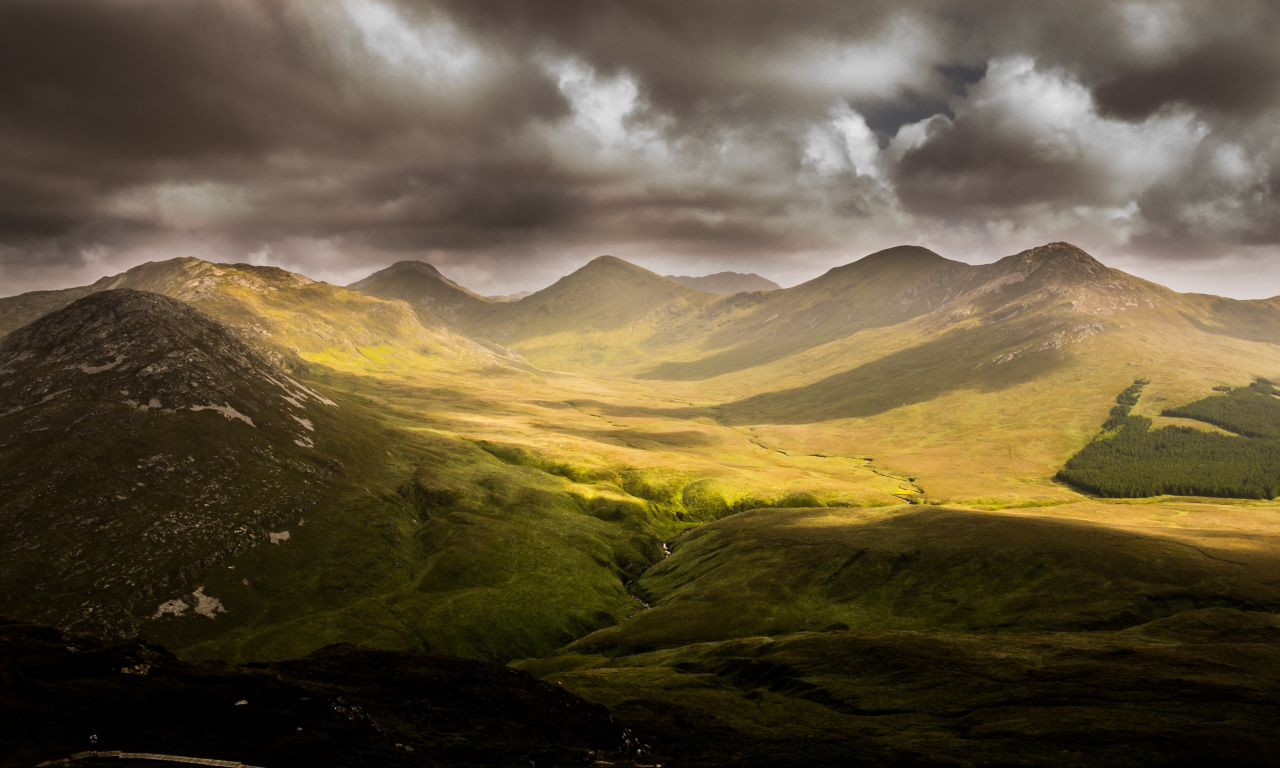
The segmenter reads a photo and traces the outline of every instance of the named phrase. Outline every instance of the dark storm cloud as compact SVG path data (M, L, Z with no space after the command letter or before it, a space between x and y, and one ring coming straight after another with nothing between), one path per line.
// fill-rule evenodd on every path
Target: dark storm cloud
M426 256L499 292L520 287L518 274L548 275L605 250L637 258L714 260L779 275L801 274L897 242L928 242L941 250L994 257L1040 241L1073 237L1096 249L1154 259L1199 257L1280 242L1275 198L1280 156L1273 126L1280 115L1280 11L1274 2L926 0L705 0L309 0L11 0L0 5L0 275L5 293L68 282L142 260L189 252L214 258L263 258L336 279L405 256Z

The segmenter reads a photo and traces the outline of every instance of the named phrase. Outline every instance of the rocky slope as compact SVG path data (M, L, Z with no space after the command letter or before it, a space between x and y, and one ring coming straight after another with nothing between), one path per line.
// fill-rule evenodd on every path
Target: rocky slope
M7 586L0 598L0 612L113 634L131 634L141 620L166 614L202 613L213 620L222 608L216 597L201 592L200 573L228 556L271 541L304 518L340 466L324 455L339 409L335 402L293 378L214 319L175 299L131 289L96 292L0 340L0 461L7 469L0 478L0 578Z

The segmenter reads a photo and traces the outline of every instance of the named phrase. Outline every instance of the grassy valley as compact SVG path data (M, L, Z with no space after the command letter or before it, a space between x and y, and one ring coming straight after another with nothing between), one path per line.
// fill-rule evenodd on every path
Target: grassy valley
M186 662L286 663L336 643L505 663L612 710L665 760L687 765L936 762L1133 765L1226 754L1244 761L1273 747L1280 651L1275 440L1280 314L1271 304L1182 295L1107 268L1068 244L1052 244L974 268L910 246L874 254L795 288L715 296L606 256L543 290L511 302L481 298L419 262L403 262L344 289L271 268L180 260L146 265L83 288L0 299L0 456L12 469L0 481L0 519L9 531L4 612L13 618L164 644Z

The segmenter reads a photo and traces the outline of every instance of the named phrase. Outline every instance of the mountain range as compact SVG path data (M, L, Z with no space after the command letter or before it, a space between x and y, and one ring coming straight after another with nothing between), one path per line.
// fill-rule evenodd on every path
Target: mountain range
M727 279L691 285L604 255L544 289L508 301L477 295L420 261L399 262L343 289L271 267L212 264L187 257L143 265L83 287L0 298L0 526L1 615L78 632L163 643L188 662L285 663L338 643L507 663L608 708L662 753L696 764L819 762L1005 761L1032 754L1040 764L1135 764L1229 751L1244 760L1272 749L1280 688L1276 501L1235 499L1226 487L1195 497L1103 498L1063 482L1058 473L1084 447L1113 438L1117 404L1170 435L1213 433L1246 440L1217 423L1164 413L1220 393L1265 410L1273 397L1259 380L1280 380L1280 299L1242 301L1173 291L1105 266L1070 243L1052 243L976 267L909 245L872 254L787 290Z
M778 290L780 286L773 282L754 273L739 273L727 271L699 277L666 275L666 277L690 288L718 295L729 295L746 292Z

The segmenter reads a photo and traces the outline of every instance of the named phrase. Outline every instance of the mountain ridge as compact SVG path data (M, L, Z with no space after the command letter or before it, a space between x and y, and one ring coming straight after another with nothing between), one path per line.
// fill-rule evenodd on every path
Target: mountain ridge
M666 277L688 287L717 295L730 295L746 292L779 290L781 286L755 273L742 273L725 271L701 277L666 275Z
M377 367L410 367L422 363L471 367L502 365L499 357L426 309L319 282L277 267L242 264L216 264L189 257L178 257L170 260L144 263L125 272L103 278L88 286L0 299L0 337L40 317L92 293L115 288L146 290L179 299L226 323L246 340L285 368L317 363L355 370Z

